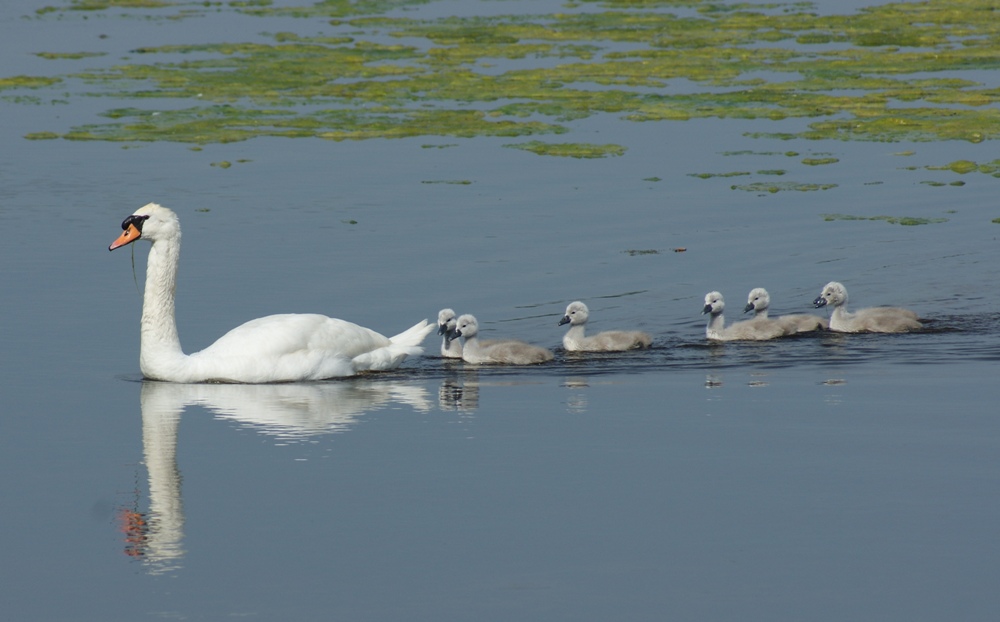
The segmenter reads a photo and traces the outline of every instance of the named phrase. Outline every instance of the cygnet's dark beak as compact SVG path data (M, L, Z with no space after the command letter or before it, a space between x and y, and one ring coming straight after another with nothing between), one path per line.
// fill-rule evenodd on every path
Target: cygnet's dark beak
M558 324L560 326L571 322L571 321L568 315L564 315L561 319Z
M743 311L743 313L747 313L755 309L755 305L752 302L748 302Z
M827 304L827 300L822 296L818 296L813 302L813 304L815 308L819 308L824 306Z
M444 335L448 332L447 324L439 324L438 335Z
M712 312L712 305L710 304L706 304L703 309L702 313L704 314L708 314Z
M447 333L447 335L449 340L454 340L460 337L461 337L462 333L459 329L456 328Z

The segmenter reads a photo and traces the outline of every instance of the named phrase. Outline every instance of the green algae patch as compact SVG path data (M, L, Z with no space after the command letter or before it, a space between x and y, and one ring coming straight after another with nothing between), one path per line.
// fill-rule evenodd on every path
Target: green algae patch
M363 15L381 14L388 11L426 4L432 0L321 0L310 5L301 7L270 7L270 1L266 6L258 7L245 11L251 14L267 16L272 15L291 17L322 17L339 18Z
M188 3L169 0L72 0L69 8L72 10L85 11L97 11L115 8L150 9L164 8Z
M947 218L924 218L910 217L880 216L861 216L842 214L822 214L824 221L879 221L906 226L914 226L947 222Z
M740 150L736 151L729 151L721 152L720 155L727 156L740 156L744 155L759 156L778 156L797 157L800 153L792 151L785 152L771 151Z
M953 140L974 143L1000 138L1000 90L964 78L962 72L1000 70L1000 27L994 0L934 0L869 7L849 15L817 15L809 2L719 3L690 0L576 0L553 14L476 16L400 17L405 12L431 0L329 0L279 7L266 0L73 0L61 9L139 13L178 18L204 11L328 20L332 32L312 37L290 32L274 33L272 42L175 45L139 48L120 65L58 78L78 80L98 95L149 103L164 99L191 101L186 113L172 114L177 105L165 106L155 123L107 114L107 123L75 128L66 137L91 140L225 142L261 136L318 137L336 140L422 136L512 136L568 132L563 123L604 113L638 123L710 118L772 121L806 119L795 131L747 132L753 138L899 142ZM218 115L215 106L238 106L241 115ZM219 133L197 120L225 120ZM608 157L612 152L596 156L545 151L547 156ZM806 158L805 165L830 164L830 158Z
M832 164L840 162L838 158L830 157L825 158L805 158L800 162L804 165L809 166L819 166Z
M34 133L25 134L24 138L30 140L49 140L61 138L59 134L52 132L34 132Z
M966 160L959 160L951 163L943 167L936 167L928 166L927 170L950 170L959 174L967 174L979 170L979 166L975 162Z
M19 88L30 88L34 89L51 86L60 82L60 78L32 76L26 76L22 75L12 77L0 78L0 90Z
M982 163L966 160L958 160L942 166L929 166L923 167L927 170L936 171L951 171L958 174L963 175L976 172L996 176L1000 173L1000 160L994 160L990 162Z
M414 111L402 109L370 113L341 110L326 112L318 117L304 118L304 122L319 122L336 128L316 133L319 137L334 140L359 140L373 138L400 138L420 136L430 134L441 136L471 137L481 136L513 137L540 134L560 134L568 131L562 127L539 122L523 122L504 120L493 121L480 111L452 111L448 110Z
M718 177L723 178L743 176L748 176L752 174L748 171L732 171L734 172L718 173L690 173L688 176L704 179L709 179Z
M755 183L731 186L731 189L760 193L776 193L784 191L793 191L804 192L823 191L836 188L839 184L812 184L792 182L784 182L778 183L764 182Z
M35 54L37 56L44 59L53 60L61 60L63 59L76 60L88 58L104 56L106 53L94 52L57 53L47 52L40 52Z
M258 136L287 137L315 137L338 141L374 138L403 138L432 134L464 137L481 136L498 136L507 137L562 133L565 129L536 122L492 121L479 111L415 111L403 109L392 109L365 111L328 110L307 114L298 114L282 109L257 109L227 105L193 108L161 112L131 108L110 110L105 116L116 119L129 119L125 124L96 124L77 128L62 137L73 140L141 141L165 140L203 144L240 142Z
M958 180L950 182L930 181L925 181L919 182L923 185L926 185L934 187L946 187L944 186L960 187L965 185L965 181Z
M611 144L600 145L587 143L549 143L538 141L530 141L525 143L504 144L505 147L529 151L538 155L580 158L601 158L624 155L626 148L619 145Z

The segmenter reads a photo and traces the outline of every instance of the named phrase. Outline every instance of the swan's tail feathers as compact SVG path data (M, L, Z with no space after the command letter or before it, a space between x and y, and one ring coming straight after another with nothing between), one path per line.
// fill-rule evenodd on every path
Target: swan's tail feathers
M426 319L403 332L390 338L393 346L408 346L417 348L411 355L418 355L422 353L423 349L419 347L429 334L437 327L433 324L429 324Z
M408 356L418 356L423 353L423 349L420 345L428 335L437 327L424 320L399 334L390 338L390 344L386 346L358 356L352 362L357 371L379 371L393 369L400 365Z

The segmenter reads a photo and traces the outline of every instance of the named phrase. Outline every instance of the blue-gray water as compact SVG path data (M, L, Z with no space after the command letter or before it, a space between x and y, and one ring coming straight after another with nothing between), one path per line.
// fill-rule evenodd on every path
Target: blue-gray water
M510 139L415 139L354 142L260 139L191 151L186 145L23 141L25 132L87 124L114 103L75 98L72 105L24 105L0 99L0 268L3 413L0 417L0 607L8 620L631 620L993 620L1000 609L998 360L1000 351L996 178L963 176L966 186L930 187L920 181L958 177L903 168L995 157L995 144L769 143L742 136L754 123L712 120L633 125L607 116L573 123L576 141L627 143L626 156L595 161L544 157L500 147ZM139 299L128 250L106 252L124 217L150 200L177 210L185 227L177 309L185 349L198 350L242 321L279 311L323 312L393 334L447 306L478 315L487 333L558 347L561 311L574 298L590 304L593 330L634 326L654 334L654 349L620 356L558 356L554 364L524 369L472 369L434 357L438 342L427 339L428 355L386 375L326 383L256 387L141 383L138 372ZM812 335L770 343L707 345L700 311L706 291L723 290L735 320L749 288L768 287L776 313L811 312L810 302L830 279L847 283L854 307L896 303L931 319L928 330L909 335ZM207 23L104 18L19 19L45 3L20 0L0 8L0 47L8 75L56 72L30 52L80 49L99 31L128 46L219 36ZM770 167L765 157L720 155L745 149L833 153L840 164L791 170L794 181L839 184L826 192L747 193L689 173ZM905 227L870 221L823 221L826 212L949 219L943 224ZM236 19L233 38L289 25ZM135 245L136 274L141 288L146 247Z

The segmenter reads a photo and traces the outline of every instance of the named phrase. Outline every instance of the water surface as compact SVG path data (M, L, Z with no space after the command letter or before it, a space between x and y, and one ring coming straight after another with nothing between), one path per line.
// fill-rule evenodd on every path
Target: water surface
M1 596L10 620L277 619L424 620L813 619L992 620L997 610L1000 427L996 415L1000 323L994 176L906 170L963 159L994 160L991 142L869 143L750 139L762 122L711 119L635 124L602 114L570 124L577 138L629 145L625 156L597 160L545 157L502 147L507 138L422 138L341 142L268 138L204 146L23 140L26 131L86 124L114 103L77 97L69 104L26 105L0 99L0 286L5 296L1 365L5 400L0 425ZM149 200L175 208L184 228L177 320L186 351L201 349L236 324L271 312L323 312L393 334L445 306L477 314L487 336L513 336L558 349L553 364L525 369L475 369L436 358L437 342L428 338L426 355L389 374L323 383L259 387L147 383L139 380L137 328L146 248L136 245L134 278L128 250L106 252L124 217ZM811 312L810 302L830 279L846 282L854 306L901 304L930 319L927 330L907 335L809 335L772 343L710 345L704 340L703 295L719 288L735 320L751 287L768 287L775 313ZM84 49L99 32L124 47L203 38L199 19L178 23L99 15L21 20L44 3L20 0L0 11L5 76L54 71L31 52ZM577 298L589 303L593 330L634 326L654 334L654 348L621 356L573 356L558 350L564 305ZM824 192L747 192L691 173L770 169L784 151L796 151L784 179L837 186ZM824 218L824 213L947 219L920 227ZM226 36L251 36L295 21L240 18ZM840 158L836 165L802 166L808 156Z

